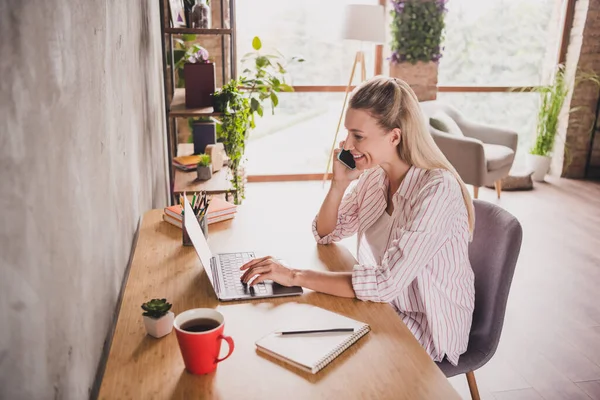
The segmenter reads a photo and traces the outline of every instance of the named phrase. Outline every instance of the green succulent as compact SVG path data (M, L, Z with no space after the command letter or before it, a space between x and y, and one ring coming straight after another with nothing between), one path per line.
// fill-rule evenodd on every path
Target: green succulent
M144 310L143 316L146 316L157 319L167 314L167 312L172 308L172 304L168 303L166 299L153 299L145 303L140 307Z
M200 155L199 156L199 160L198 165L202 166L203 167L207 167L209 166L211 162L211 158L209 154L202 154Z

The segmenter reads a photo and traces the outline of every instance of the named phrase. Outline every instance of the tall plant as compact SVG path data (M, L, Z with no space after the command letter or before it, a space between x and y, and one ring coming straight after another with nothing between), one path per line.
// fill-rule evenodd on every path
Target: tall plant
M557 69L552 84L540 86L534 89L540 96L540 104L537 116L536 138L534 144L530 150L530 154L542 156L549 156L553 149L556 135L558 131L559 117L569 91L569 87L565 75L565 69L563 65L559 65Z
M391 59L395 63L408 62L415 64L420 61L424 62L437 61L441 58L443 49L441 46L445 24L446 4L447 0L392 0L393 9L391 13L392 18L391 29L392 39L391 48L392 52Z

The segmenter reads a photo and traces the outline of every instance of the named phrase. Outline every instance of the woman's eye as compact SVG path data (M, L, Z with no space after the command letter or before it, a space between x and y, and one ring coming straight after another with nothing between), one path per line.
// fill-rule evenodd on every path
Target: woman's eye
M356 140L361 140L364 138L362 136L358 135L354 135Z

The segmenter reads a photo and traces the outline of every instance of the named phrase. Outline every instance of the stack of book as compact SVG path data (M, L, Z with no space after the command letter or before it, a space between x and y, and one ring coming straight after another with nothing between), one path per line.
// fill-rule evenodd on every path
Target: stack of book
M173 158L173 166L183 171L195 171L200 160L200 155L189 155L187 156L181 156Z
M234 218L237 211L237 206L222 199L217 197L211 198L206 216L207 220L207 224L210 224ZM180 228L182 227L182 208L180 204L164 208L163 220L171 224Z

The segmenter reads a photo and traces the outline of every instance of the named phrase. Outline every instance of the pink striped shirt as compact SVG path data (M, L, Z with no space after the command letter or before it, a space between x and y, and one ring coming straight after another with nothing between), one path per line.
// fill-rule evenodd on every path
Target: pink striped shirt
M354 266L352 281L357 299L390 303L434 361L440 361L446 356L451 363L457 365L460 354L466 352L474 307L474 276L468 257L469 228L467 212L458 182L450 172L441 169L427 170L412 166L392 199L394 205L392 227L381 265L377 265L372 251L365 238L365 232L385 211L387 204L386 196L389 182L384 171L379 167L365 171L351 191L345 195L339 208L337 224L333 232L321 238L316 229L316 217L313 223L313 232L319 244L327 244L358 233L358 265Z

